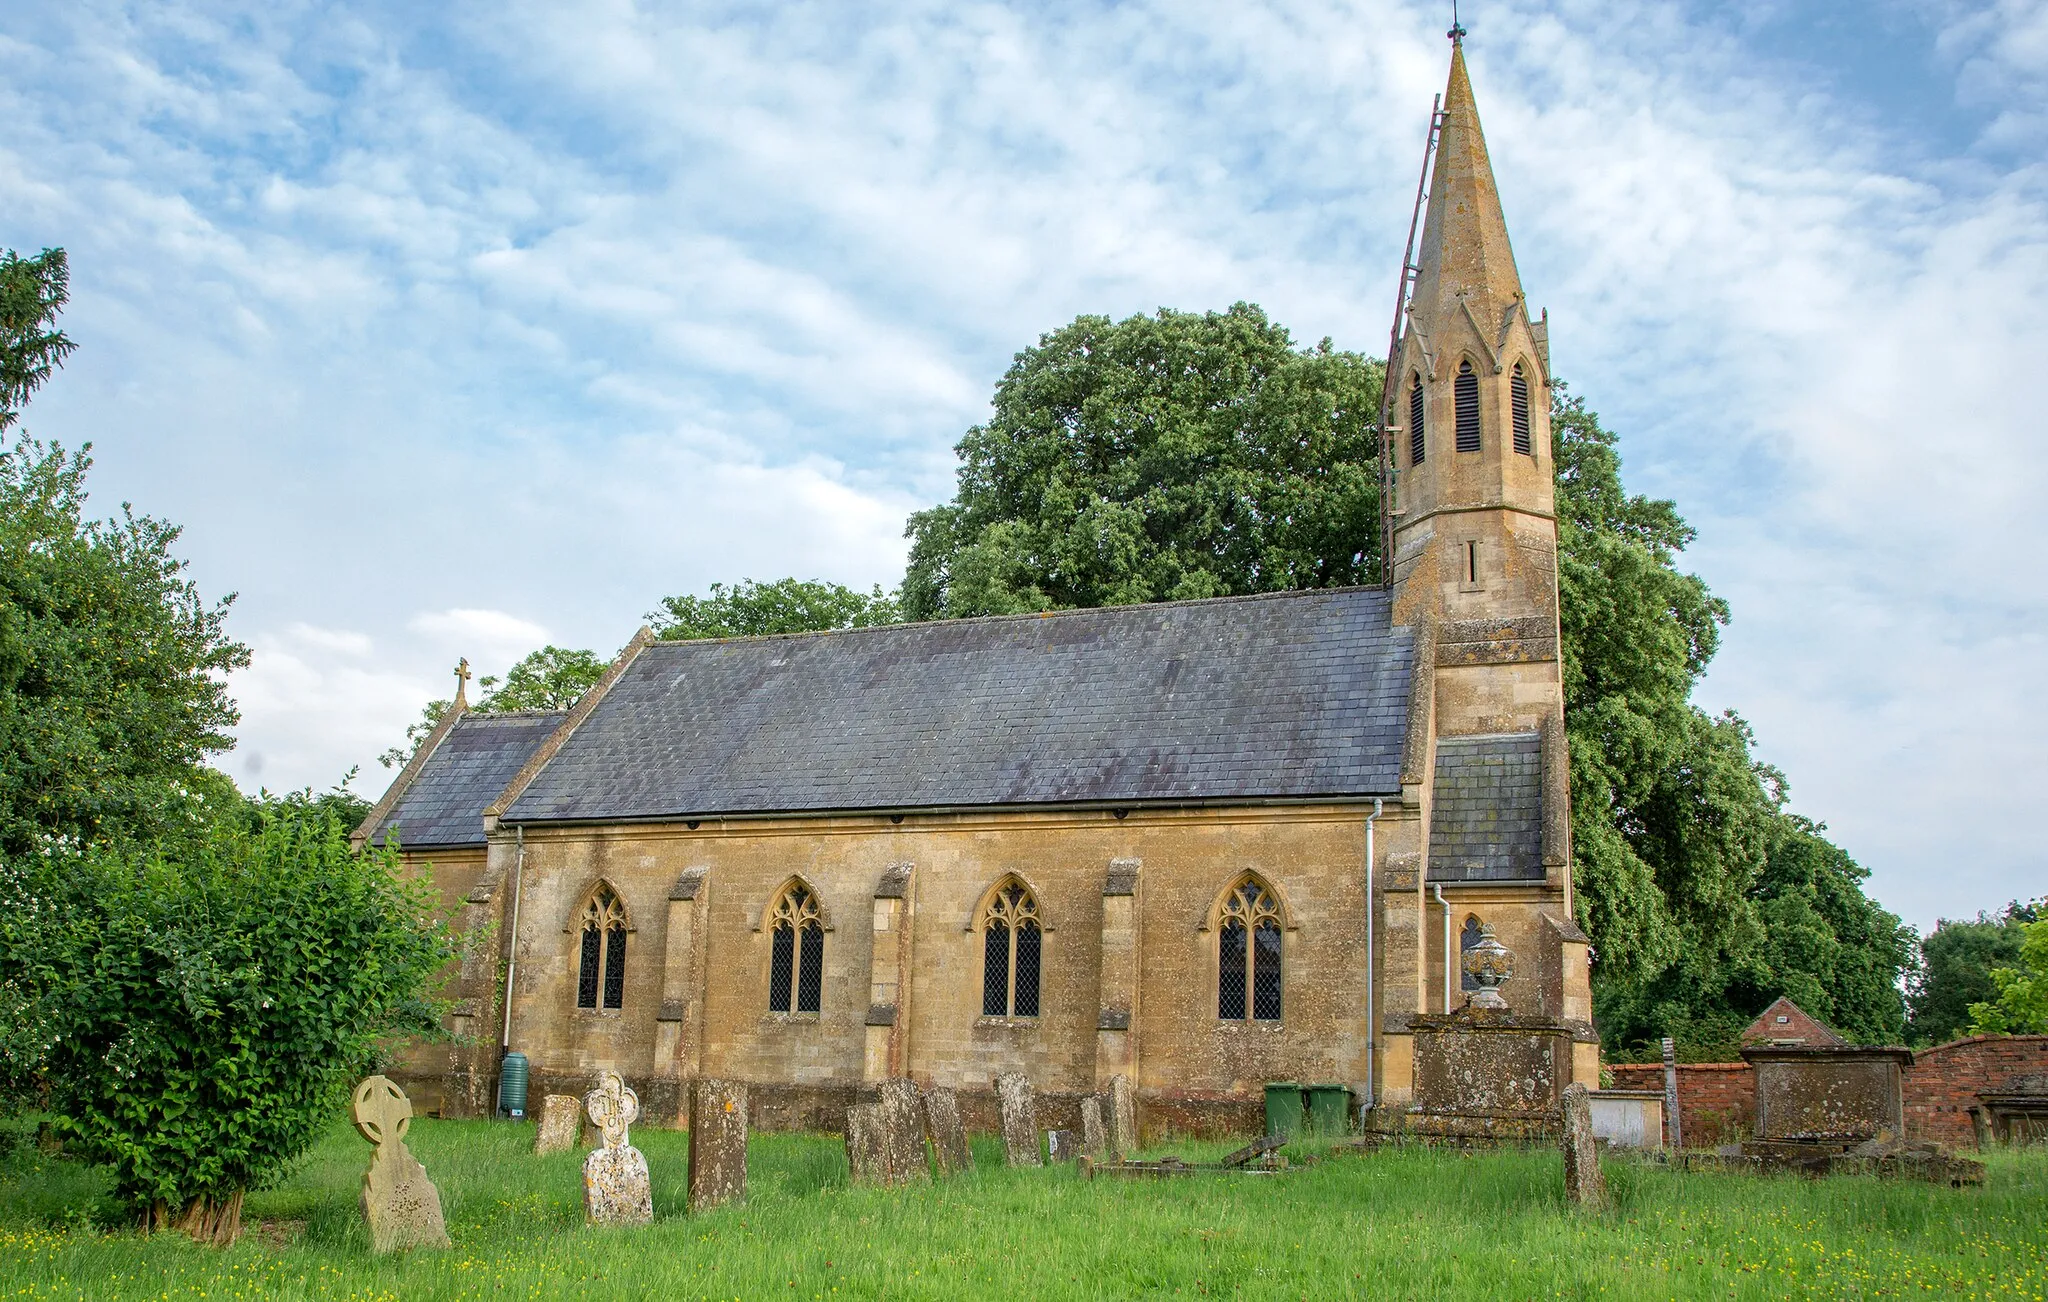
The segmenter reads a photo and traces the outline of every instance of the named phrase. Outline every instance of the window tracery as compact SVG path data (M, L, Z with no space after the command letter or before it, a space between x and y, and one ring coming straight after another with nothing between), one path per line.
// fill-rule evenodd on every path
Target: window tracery
M622 1007L627 928L624 906L609 886L599 885L583 912L581 931L577 1007L584 1009L616 1011Z
M1035 899L1022 883L1012 877L996 890L985 907L980 922L984 937L984 1016L1031 1017L1039 1016L1043 930Z
M1229 890L1219 912L1219 962L1218 1017L1223 1020L1279 1020L1282 1014L1283 924L1277 900L1271 890L1255 877L1247 876Z
M816 1013L821 1011L824 925L816 897L808 886L800 881L789 884L777 899L771 911L771 942L769 1008L774 1012Z

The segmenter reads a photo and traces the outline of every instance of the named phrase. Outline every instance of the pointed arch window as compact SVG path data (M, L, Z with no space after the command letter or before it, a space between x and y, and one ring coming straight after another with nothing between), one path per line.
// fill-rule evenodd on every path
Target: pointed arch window
M793 881L778 897L771 911L770 1011L782 1013L817 1013L821 1011L824 934L823 922L816 896L805 883Z
M1461 990L1469 994L1483 988L1472 974L1463 972L1463 955L1479 944L1483 938L1483 924L1476 914L1469 915L1460 931L1460 956Z
M1043 930L1036 902L1026 886L1012 878L999 887L983 910L981 921L984 939L984 1016L1029 1018L1039 1016Z
M1221 1020L1280 1020L1282 1013L1282 988L1283 924L1275 894L1254 876L1246 876L1229 890L1219 911L1219 964L1218 1015Z
M1478 378L1469 359L1461 362L1454 383L1456 426L1456 450L1461 453L1481 451L1481 444Z
M1524 455L1533 455L1530 410L1530 387L1526 371L1522 363L1516 362L1511 377L1511 408L1514 452Z
M581 930L577 1007L584 1009L615 1011L622 1007L627 929L624 907L610 887L601 885L593 894L583 913Z
M1423 386L1419 374L1412 377L1408 400L1409 446L1410 466L1420 465L1424 462L1426 449L1425 434L1425 407Z

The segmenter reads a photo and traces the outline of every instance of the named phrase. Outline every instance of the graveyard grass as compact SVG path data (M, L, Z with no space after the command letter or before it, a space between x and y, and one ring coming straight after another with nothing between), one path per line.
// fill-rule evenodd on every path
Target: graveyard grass
M356 1201L371 1149L339 1123L282 1186L249 1197L245 1240L223 1252L170 1233L144 1239L123 1225L95 1172L18 1140L0 1160L0 1299L499 1298L1102 1298L1147 1295L1274 1297L1921 1297L2041 1299L2048 1293L2048 1150L1992 1154L1986 1188L1957 1190L1855 1177L1827 1180L1682 1173L1610 1157L1606 1167L1615 1209L1589 1217L1566 1208L1556 1150L1463 1155L1414 1149L1335 1157L1273 1177L1209 1176L1163 1181L1081 1181L1073 1167L1005 1170L997 1140L976 1137L977 1170L947 1182L896 1190L849 1187L842 1141L827 1135L756 1135L750 1144L749 1203L690 1218L683 1213L686 1135L643 1127L632 1136L652 1164L657 1223L642 1230L588 1230L581 1224L580 1152L535 1158L532 1127L420 1119L407 1139L440 1188L454 1249L372 1259ZM1215 1158L1223 1146L1187 1143L1170 1149L1191 1160Z

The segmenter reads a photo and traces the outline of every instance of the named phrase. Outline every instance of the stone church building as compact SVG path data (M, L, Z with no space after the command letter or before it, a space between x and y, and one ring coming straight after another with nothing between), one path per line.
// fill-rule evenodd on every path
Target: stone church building
M1393 584L746 639L661 642L644 629L571 711L473 714L458 700L363 824L358 838L396 836L410 862L429 871L471 939L454 983L456 1041L414 1050L402 1074L429 1109L487 1114L503 1051L527 1055L540 1093L581 1093L601 1068L621 1071L660 1118L682 1082L699 1074L748 1082L757 1125L833 1127L863 1085L896 1075L957 1088L971 1108L1005 1071L1029 1075L1049 1116L1127 1076L1147 1130L1253 1130L1266 1081L1347 1084L1370 1120L1445 1106L1422 1049L1472 988L1459 960L1489 929L1515 956L1503 994L1513 1019L1538 1028L1549 1088L1597 1079L1586 938L1573 923L1545 327L1522 293L1461 50L1454 46L1422 232L1390 369Z

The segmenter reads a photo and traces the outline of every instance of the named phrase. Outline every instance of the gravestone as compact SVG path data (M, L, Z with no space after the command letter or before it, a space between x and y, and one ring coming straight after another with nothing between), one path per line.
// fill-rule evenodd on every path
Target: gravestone
M1111 1077L1104 1119L1107 1127L1107 1140L1112 1157L1119 1159L1137 1151L1140 1147L1135 1108L1134 1090L1127 1076L1119 1074Z
M1584 1084L1572 1083L1563 1088L1561 1099L1563 1159L1567 1200L1574 1205L1597 1211L1606 1207L1607 1195L1593 1128L1589 1092Z
M960 1115L956 1093L951 1088L935 1088L923 1091L922 1098L926 1133L931 1143L939 1174L945 1176L972 1169L972 1160Z
M646 1158L629 1143L629 1125L639 1117L639 1099L615 1071L602 1072L599 1087L585 1096L585 1109L602 1134L602 1146L589 1153L584 1166L584 1197L587 1224L605 1226L645 1225L652 1222L651 1186Z
M747 1177L748 1101L746 1083L702 1078L692 1081L689 1089L687 1209L693 1213L728 1202L745 1201Z
M1109 1147L1103 1115L1103 1100L1101 1095L1093 1095L1083 1098L1081 1106L1082 1126L1081 1130L1082 1146L1087 1157L1096 1162L1109 1160Z
M885 1169L889 1183L908 1183L929 1179L930 1173L924 1142L923 1111L916 1085L908 1079L894 1078L879 1083L877 1104Z
M574 1096L551 1094L545 1097L540 1114L534 1150L537 1155L542 1155L568 1151L577 1146L583 1113L581 1101Z
M1082 1144L1079 1132L1067 1129L1055 1129L1046 1132L1048 1159L1053 1162L1067 1162L1077 1160L1081 1155Z
M1024 1074L1012 1072L998 1076L994 1083L1000 1100L1001 1124L1007 1164L1013 1166L1041 1166L1034 1100L1030 1082Z
M882 1151L881 1124L879 1104L852 1104L847 1108L844 1134L851 1181L856 1184L888 1184L886 1161Z
M403 1143L412 1119L412 1106L403 1091L390 1080L378 1074L360 1082L351 1095L351 1117L358 1131L377 1148L363 1180L361 1203L374 1251L380 1253L419 1247L450 1247L437 1189Z

